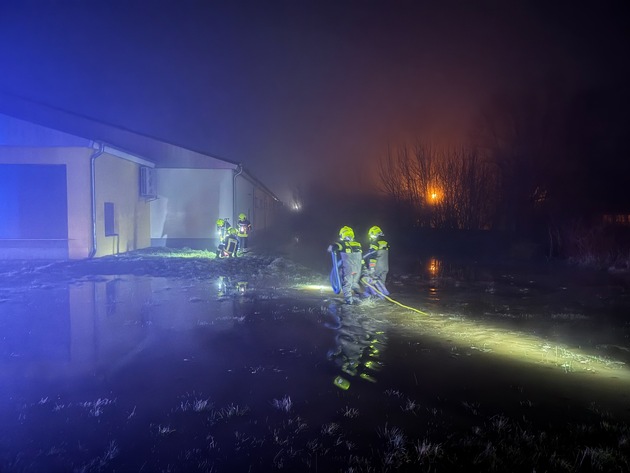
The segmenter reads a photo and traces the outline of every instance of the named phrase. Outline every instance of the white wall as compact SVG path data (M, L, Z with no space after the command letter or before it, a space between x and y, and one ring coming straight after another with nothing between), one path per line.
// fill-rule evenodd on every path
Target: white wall
M241 176L237 176L235 185L236 189L234 214L233 219L238 220L238 215L241 213L247 214L249 220L253 222L254 220L255 209L254 204L254 185L248 180Z
M151 202L151 239L201 239L214 238L216 229L215 225L218 217L232 216L232 177L233 173L231 169L185 169L155 168L158 199Z
M97 257L145 248L150 246L150 208L148 202L139 196L139 164L105 153L95 159L96 179L96 213ZM104 202L114 203L114 212L115 236L105 236Z

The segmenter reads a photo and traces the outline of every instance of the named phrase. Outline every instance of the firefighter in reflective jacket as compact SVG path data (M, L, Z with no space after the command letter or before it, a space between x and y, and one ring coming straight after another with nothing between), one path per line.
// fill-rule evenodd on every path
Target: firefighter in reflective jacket
M251 222L247 218L247 217L244 213L240 213L237 225L238 227L238 236L240 244L240 248L242 252L248 252L248 236L251 231L252 227Z
M368 275L372 278L380 282L385 289L386 280L389 270L389 244L384 238L384 234L379 226L373 226L368 230L369 244L369 251L364 255L364 259L367 266Z
M228 230L231 226L227 218L221 218L217 219L216 224L217 233L219 237L219 244L220 244L224 243L228 233Z
M360 242L354 241L354 232L352 228L345 226L339 230L339 240L328 247L328 252L334 252L338 261L341 261L340 269L341 283L344 299L346 304L358 304L358 297L362 292L360 285L360 279L365 270L362 257L362 248Z
M236 257L239 247L239 241L237 237L237 231L234 227L230 227L227 231L227 234L224 242L220 243L217 250L217 258L223 258Z

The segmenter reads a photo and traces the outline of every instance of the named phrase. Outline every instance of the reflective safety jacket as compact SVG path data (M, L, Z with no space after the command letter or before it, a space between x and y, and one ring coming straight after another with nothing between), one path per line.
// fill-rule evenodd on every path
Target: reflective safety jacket
M349 241L343 240L335 242L332 246L333 251L337 253L342 263L342 268L347 275L356 273L361 274L363 265L362 252L362 247L360 243L356 241Z
M238 250L239 246L239 242L237 238L233 235L228 235L226 238L224 243L219 246L219 258L232 257L236 257Z
M390 247L387 241L383 240L378 240L378 241L370 243L370 248L364 258L367 264L369 271L376 277L380 279L382 275L386 276L389 269L389 251ZM381 282L385 282L383 278Z
M228 229L231 227L230 223L226 220L224 220L224 222L222 226L217 226L217 231L219 235L219 241L220 243L224 243L226 239Z
M252 226L250 221L246 219L244 220L238 220L237 226L238 228L238 232L237 236L242 237L247 237L251 230Z

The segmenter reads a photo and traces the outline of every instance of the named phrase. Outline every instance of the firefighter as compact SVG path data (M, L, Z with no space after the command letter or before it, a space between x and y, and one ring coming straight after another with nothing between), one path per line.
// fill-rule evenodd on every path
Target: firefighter
M378 283L377 286L385 295L389 294L385 285L389 269L389 244L384 238L384 234L380 227L376 226L372 226L368 231L369 245L369 249L363 257L367 267L367 274L374 281Z
M328 247L328 251L334 254L337 262L340 262L339 267L341 286L344 298L346 304L357 304L358 300L357 296L361 294L360 279L365 270L362 257L362 248L361 243L354 240L354 232L352 228L345 226L339 230L339 240Z
M239 241L237 235L237 231L235 227L231 227L227 229L227 234L224 241L220 243L217 249L217 258L223 258L236 257L239 247Z
M228 230L231 226L228 220L228 218L221 218L217 219L216 224L217 233L219 236L219 245L224 243L228 233Z
M243 253L248 251L248 236L252 229L251 222L247 218L246 214L240 212L238 219L238 224L237 222L238 230L238 236L240 244L240 249Z

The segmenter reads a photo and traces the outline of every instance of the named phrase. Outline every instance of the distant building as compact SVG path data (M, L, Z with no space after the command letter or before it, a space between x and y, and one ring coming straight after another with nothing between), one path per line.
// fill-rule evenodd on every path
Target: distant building
M239 164L96 121L14 97L0 94L0 259L77 259L115 254L155 246L202 248L215 249L217 244L215 223L218 218L228 218L234 223L239 213L246 213L257 231L269 227L281 202L269 189Z

